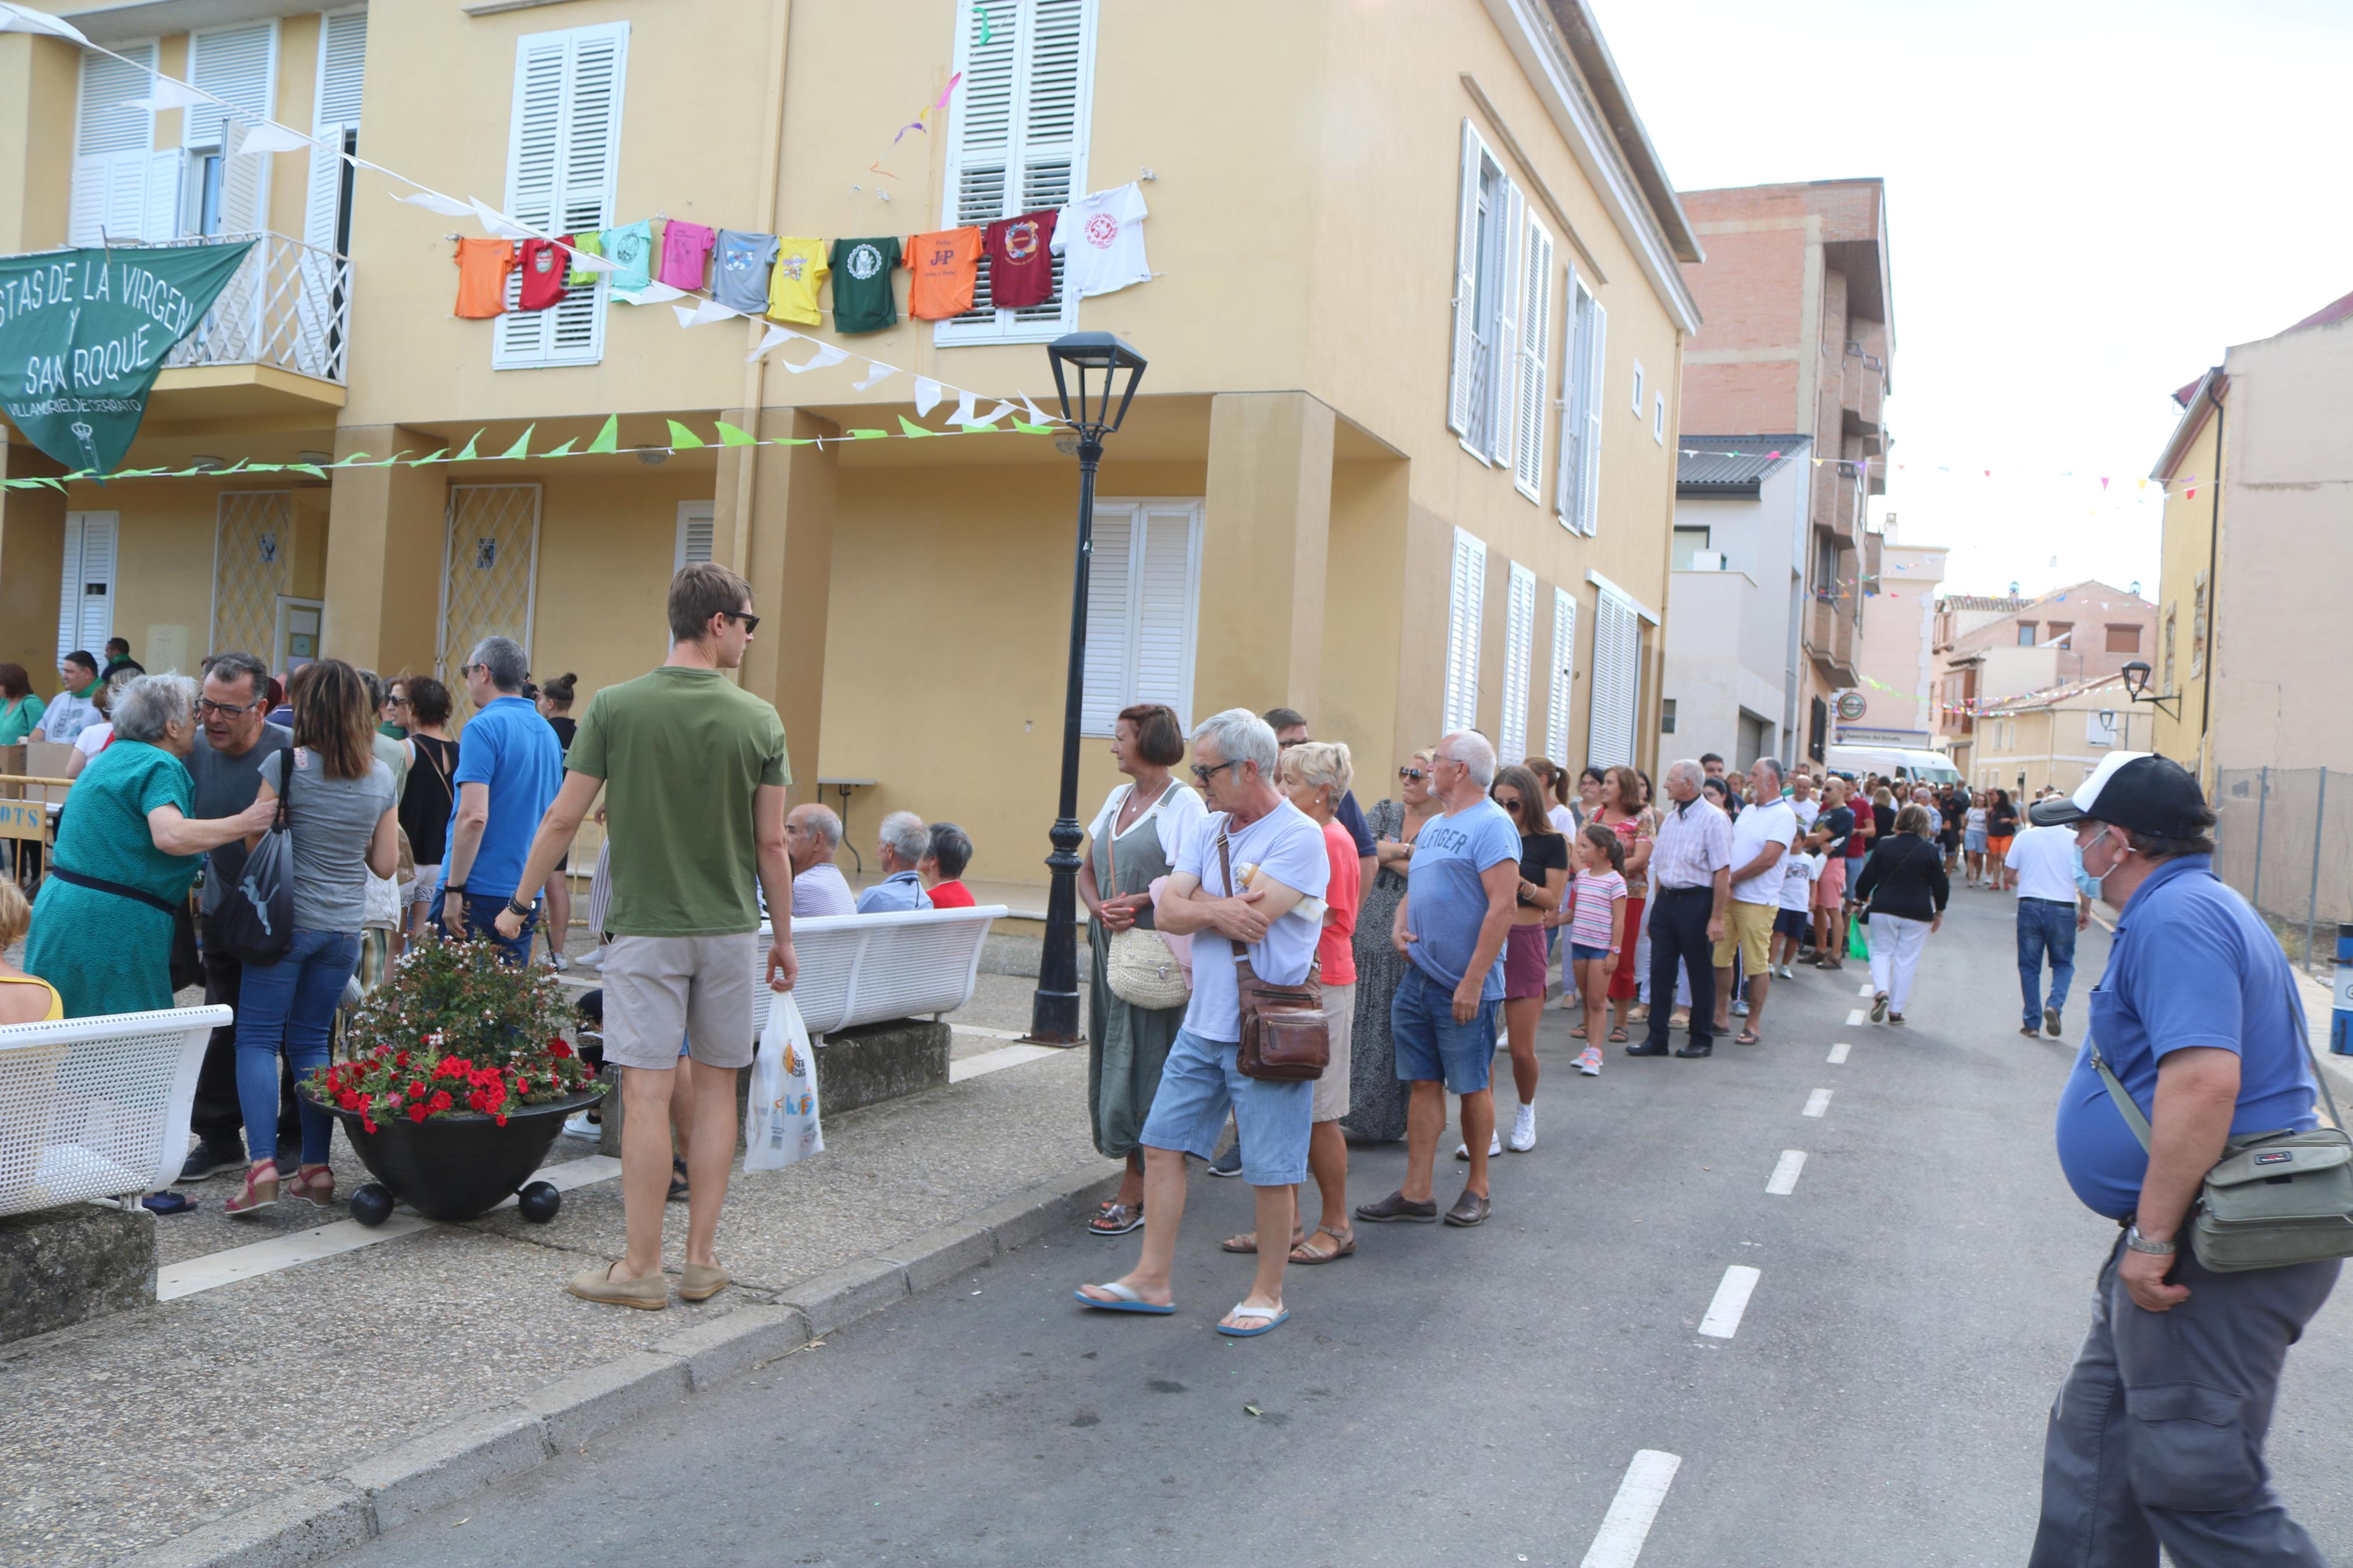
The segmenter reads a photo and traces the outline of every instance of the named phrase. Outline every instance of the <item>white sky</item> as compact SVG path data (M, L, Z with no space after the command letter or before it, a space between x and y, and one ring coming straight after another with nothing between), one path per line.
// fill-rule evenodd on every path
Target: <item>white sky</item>
M1889 491L1873 509L1896 514L1905 542L1951 546L1946 591L2031 594L2094 576L2157 596L2160 518L2156 486L2138 492L2179 414L2168 394L2221 360L2226 346L2269 336L2353 289L2353 205L2342 200L2337 169L2353 132L2353 5L2344 0L1991 0L1966 6L1903 0L1868 6L1828 0L1590 0L1670 178L1683 190L1876 174L1887 180L1894 325Z

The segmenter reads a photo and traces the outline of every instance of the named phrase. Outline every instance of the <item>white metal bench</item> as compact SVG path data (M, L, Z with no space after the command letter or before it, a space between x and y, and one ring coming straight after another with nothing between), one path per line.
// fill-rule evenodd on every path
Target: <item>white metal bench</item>
M0 1026L0 1215L49 1208L82 1200L123 1197L158 1190L177 1179L187 1152L194 1091L211 1032L234 1021L231 1007L213 1005Z
M799 919L791 926L799 969L793 994L813 1037L863 1024L955 1011L972 996L985 938L994 921L1008 913L1006 905ZM754 962L754 1037L765 1028L773 997L765 975L769 928L764 928Z

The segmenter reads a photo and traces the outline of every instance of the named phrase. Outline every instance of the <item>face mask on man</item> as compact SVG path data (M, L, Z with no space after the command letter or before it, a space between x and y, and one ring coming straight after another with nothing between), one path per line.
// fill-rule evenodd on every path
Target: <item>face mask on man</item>
M2076 846L2073 851L2073 872L2075 884L2085 896L2095 900L2102 899L2103 879L2092 877L2086 868L2084 846ZM2096 836L2094 842L2099 841Z

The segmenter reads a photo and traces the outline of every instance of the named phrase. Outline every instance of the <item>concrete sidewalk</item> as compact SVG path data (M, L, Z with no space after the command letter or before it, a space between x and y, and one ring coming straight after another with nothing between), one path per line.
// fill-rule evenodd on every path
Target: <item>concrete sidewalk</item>
M98 1563L148 1552L157 1561L309 1561L493 1477L510 1474L614 1421L798 1346L808 1338L1071 1220L1117 1168L1092 1153L1085 1109L1085 1052L1017 1058L940 1089L827 1120L827 1152L786 1171L735 1176L719 1248L737 1284L706 1303L647 1313L594 1305L563 1291L568 1273L624 1248L617 1167L584 1141L560 1138L547 1166L569 1189L555 1222L532 1226L509 1207L463 1226L435 1225L401 1214L379 1232L294 1199L240 1221L222 1215L229 1176L186 1187L200 1209L157 1222L162 1303L0 1349L0 1562ZM1002 980L954 1021L958 1068L1002 1048L1028 999ZM369 1178L340 1140L335 1155L339 1200ZM687 1212L671 1205L666 1261L676 1273ZM346 1243L352 1249L286 1263Z

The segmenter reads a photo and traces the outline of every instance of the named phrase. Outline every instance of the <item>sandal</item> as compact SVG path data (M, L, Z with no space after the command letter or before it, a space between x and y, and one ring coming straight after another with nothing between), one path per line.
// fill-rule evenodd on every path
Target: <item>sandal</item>
M241 1215L276 1204L280 1194L280 1180L273 1161L257 1161L247 1169L238 1193L224 1205L224 1212L233 1215Z
M1090 1232L1099 1236L1113 1237L1130 1233L1144 1224L1143 1205L1140 1202L1133 1207L1114 1201L1107 1201L1099 1205L1098 1214L1091 1219L1089 1226Z
M1227 1238L1221 1245L1222 1250L1232 1254L1256 1255L1259 1249L1255 1233L1244 1233ZM1292 1244L1295 1250L1306 1238L1306 1234L1295 1225Z
M1759 1043L1760 1037L1753 1028L1744 1028L1735 1038L1736 1045L1753 1046Z
M326 1163L311 1164L300 1165L294 1175L286 1182L284 1190L291 1195L304 1199L318 1206L331 1206L333 1195L334 1179L332 1167Z
M1287 1321L1290 1315L1280 1302L1271 1307L1256 1307L1246 1301L1239 1304L1227 1315L1256 1323L1251 1327L1229 1327L1222 1321L1216 1325L1216 1332L1234 1338L1257 1337L1271 1331Z
M1345 1233L1319 1225L1314 1236L1330 1236L1336 1244L1332 1250L1319 1250L1312 1245L1313 1237L1294 1245L1289 1255L1289 1261L1295 1264L1309 1265L1324 1264L1355 1254L1357 1244L1352 1229Z
M1571 1037L1581 1040L1588 1039L1584 1024L1579 1024L1569 1031Z
M1630 1037L1627 1028L1623 1026L1613 1027L1607 1038L1609 1043L1623 1044L1628 1042Z

